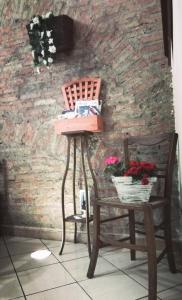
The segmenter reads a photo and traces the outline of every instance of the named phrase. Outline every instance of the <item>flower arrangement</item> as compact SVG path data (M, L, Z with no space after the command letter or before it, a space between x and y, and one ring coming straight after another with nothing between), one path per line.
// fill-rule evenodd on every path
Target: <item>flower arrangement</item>
M53 20L54 16L52 12L48 12L46 15L38 16L40 15L34 16L33 16L29 24L26 25L30 41L30 43L32 47L32 51L33 61L35 66L38 66L42 64L48 66L52 64L54 60L54 58L56 51L56 47L54 42L53 29Z
M146 186L149 182L149 177L155 176L154 175L154 173L156 169L156 165L153 163L142 161L130 161L128 167L126 167L124 163L116 156L109 156L111 157L107 157L104 161L106 165L104 172L111 175L118 177L119 176L128 176L132 177L135 181L141 180L141 184Z

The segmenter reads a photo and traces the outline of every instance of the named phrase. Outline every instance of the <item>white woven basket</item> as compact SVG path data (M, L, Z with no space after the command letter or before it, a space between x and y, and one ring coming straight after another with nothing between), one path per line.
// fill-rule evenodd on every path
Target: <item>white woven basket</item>
M119 199L122 201L120 202L127 202L127 203L139 201L146 202L149 200L152 190L154 183L158 180L156 179L158 178L154 177L149 178L149 182L147 185L143 185L142 186L141 181L134 181L133 182L132 177L120 176L122 177L114 177L113 175L112 179L117 191Z

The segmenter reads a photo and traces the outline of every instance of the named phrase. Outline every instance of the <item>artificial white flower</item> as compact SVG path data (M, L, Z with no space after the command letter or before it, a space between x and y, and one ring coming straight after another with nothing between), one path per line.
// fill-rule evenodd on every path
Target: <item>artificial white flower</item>
M54 46L49 46L48 51L52 53L55 53L56 51L56 47Z
M46 12L45 18L49 18L52 13L53 12L48 12L47 14Z
M41 49L42 47L43 49L44 44L44 40L40 40Z
M38 17L34 17L32 20L34 24L39 24L39 18Z
M34 26L34 23L30 23L30 29L32 30Z
M43 59L42 58L41 56L38 56L38 62L41 63Z
M50 38L48 41L49 44L53 44L53 38Z
M50 37L51 37L51 34L52 30L48 31L46 31L47 36Z
M42 64L46 66L47 67L52 64L55 60L51 57L52 53L56 53L56 48L54 45L53 33L49 26L46 28L49 30L45 30L44 24L47 20L53 16L53 12L49 12L41 16L34 16L30 21L28 30L29 36L29 37L34 39L37 38L36 43L37 41L38 47L38 48L33 45L32 48L32 55L35 67L36 66L37 67L37 65ZM47 57L47 51L49 51L49 57ZM41 21L43 18L44 20L43 25ZM37 68L37 71L39 74L39 68Z
M53 63L53 59L50 57L48 57L48 61L49 63Z

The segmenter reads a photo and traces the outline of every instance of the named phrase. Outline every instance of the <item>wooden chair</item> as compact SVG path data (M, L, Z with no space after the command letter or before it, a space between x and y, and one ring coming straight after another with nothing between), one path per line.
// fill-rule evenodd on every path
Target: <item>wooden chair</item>
M101 80L100 78L80 78L82 79L72 81L67 83L62 86L62 91L65 102L66 107L69 111L69 109L74 109L76 100L98 100L100 92Z
M148 260L148 280L149 300L157 300L157 264L167 253L169 268L172 273L176 272L175 264L172 245L171 232L171 199L172 185L173 171L175 159L177 138L178 137L176 133L168 133L159 136L127 137L124 141L124 149L125 163L127 164L129 160L139 158L146 161L155 162L158 168L156 174L158 180L163 182L163 195L151 196L149 202L143 202L123 203L117 198L99 198L94 201L94 222L93 245L90 263L87 275L89 279L93 277L97 260L99 249L104 243L117 246L124 248L130 249L131 253L131 259L135 261L135 251L142 251L147 252ZM101 234L100 224L106 221L101 219L101 208L109 208L113 207L128 211L129 225L129 236L120 241L109 238ZM156 237L159 238L164 239L165 246L159 256L156 255ZM155 214L155 210L160 208L163 213L163 218L160 222L160 224L155 225L154 218ZM142 213L144 222L138 222L138 224L144 226L144 231L137 230L135 218L138 213ZM145 244L137 244L135 234L137 232L146 235ZM158 229L165 234L161 235L157 234ZM128 239L130 243L127 242Z

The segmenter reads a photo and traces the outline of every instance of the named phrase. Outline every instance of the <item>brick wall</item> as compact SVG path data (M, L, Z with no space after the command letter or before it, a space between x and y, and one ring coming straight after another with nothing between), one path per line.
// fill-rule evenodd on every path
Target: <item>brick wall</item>
M61 201L60 188L65 165L66 137L56 135L54 131L54 121L63 109L64 105L60 89L62 84L70 80L86 76L98 76L102 78L101 98L104 104L103 111L103 116L105 120L105 132L101 134L96 134L91 142L92 160L94 168L98 175L100 192L112 192L113 188L103 179L103 158L108 154L122 153L121 146L123 135L127 132L134 134L145 134L165 132L174 128L174 123L170 71L163 53L161 13L159 0L69 0L65 1L49 0L30 1L20 0L8 1L2 0L0 4L0 48L0 93L1 97L0 108L0 158L6 159L8 163L9 195L8 203L2 203L1 212L4 216L4 223L10 227L16 232L23 231L31 235L36 231L36 235L49 236L59 233L61 226ZM62 54L57 62L49 69L43 68L38 75L33 67L26 26L33 14L43 14L52 9L55 15L66 14L74 19L75 29L75 48L69 55ZM68 213L71 209L71 177L66 186L67 196L66 205ZM69 232L73 231L70 225Z

